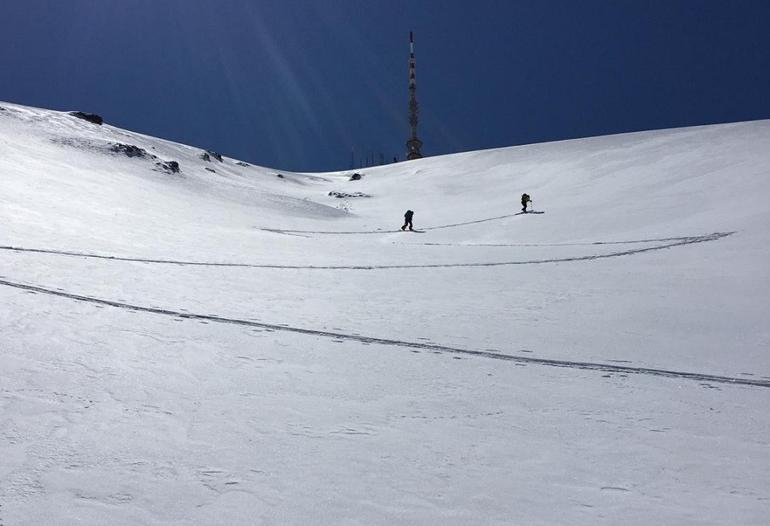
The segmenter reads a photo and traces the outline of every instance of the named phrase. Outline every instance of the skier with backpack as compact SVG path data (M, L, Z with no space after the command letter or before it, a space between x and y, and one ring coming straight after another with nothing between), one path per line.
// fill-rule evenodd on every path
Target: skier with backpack
M405 220L405 222L401 229L403 231L405 230L408 225L410 231L413 231L412 219L414 212L410 210L407 210L404 216Z
M527 204L532 202L530 197L527 193L523 193L521 197L522 210L523 214L527 212Z

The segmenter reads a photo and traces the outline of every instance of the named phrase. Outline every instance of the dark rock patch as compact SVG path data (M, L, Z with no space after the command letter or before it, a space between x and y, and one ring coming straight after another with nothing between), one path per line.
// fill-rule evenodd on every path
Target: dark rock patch
M123 154L130 158L136 158L158 160L157 156L148 152L142 148L134 145L119 143L114 143L110 145L110 151L116 153ZM180 173L180 164L176 161L163 161L161 160L154 163L157 168L169 173Z
M211 162L212 158L212 157L220 162L223 162L223 158L222 155L217 152L211 150L207 150L202 153L201 152L200 158L205 161L210 162Z
M212 168L208 167L205 167L205 170L210 171L208 172L216 173L216 170Z
M180 169L179 163L176 161L167 161L163 162L157 162L155 165L169 173L179 173Z
M103 118L97 114L84 112L80 111L69 112L69 115L73 116L80 119L85 120L94 124L101 125L103 124Z
M249 167L250 166L249 164L242 161L239 161L235 163L239 166L245 167Z
M353 173L350 178L349 180L352 181L361 180L363 176L362 174L358 173Z
M332 191L328 193L329 196L337 198L368 198L373 196L360 192L346 193L344 192Z
M277 177L282 179L285 178L283 174L277 173L276 175Z
M49 140L54 144L78 148L89 150L99 150L104 146L98 144L91 140L84 139L71 137L54 137Z
M144 149L134 145L119 143L115 143L110 146L110 151L117 153L121 153L131 158L137 157L142 158L155 158L155 156L149 153Z

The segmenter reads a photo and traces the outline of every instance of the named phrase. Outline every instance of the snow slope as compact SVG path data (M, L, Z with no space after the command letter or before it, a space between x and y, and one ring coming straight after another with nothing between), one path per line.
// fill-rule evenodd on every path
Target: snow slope
M770 509L770 324L768 320L770 293L770 120L647 132L449 155L363 170L362 180L349 181L351 173L295 174L202 155L205 151L49 111L0 102L0 524L766 524ZM417 233L399 232L405 209L414 209ZM522 192L531 194L537 214L517 215ZM113 151L118 143L144 149L144 158ZM158 164L177 160L181 172L171 173ZM370 197L334 198L329 192L362 193Z

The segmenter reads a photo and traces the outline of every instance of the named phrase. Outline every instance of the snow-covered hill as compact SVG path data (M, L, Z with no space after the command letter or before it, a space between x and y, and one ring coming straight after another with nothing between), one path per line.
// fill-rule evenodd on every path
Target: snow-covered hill
M770 513L770 206L770 120L619 135L450 155L361 170L361 180L350 180L353 172L298 174L255 166L202 150L83 120L65 113L0 103L0 524L704 524L765 524ZM399 231L405 209L414 210L417 233ZM531 194L537 214L519 214L521 193Z

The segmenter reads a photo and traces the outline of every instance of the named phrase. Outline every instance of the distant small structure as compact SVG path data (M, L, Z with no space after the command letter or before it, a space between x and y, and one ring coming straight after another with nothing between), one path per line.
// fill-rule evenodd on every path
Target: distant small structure
M409 89L410 93L409 106L409 121L411 129L411 136L406 143L407 149L406 159L410 160L422 158L421 148L423 143L417 137L418 114L419 110L416 95L416 62L414 50L414 43L413 34L411 30L409 35L410 41L409 76Z

